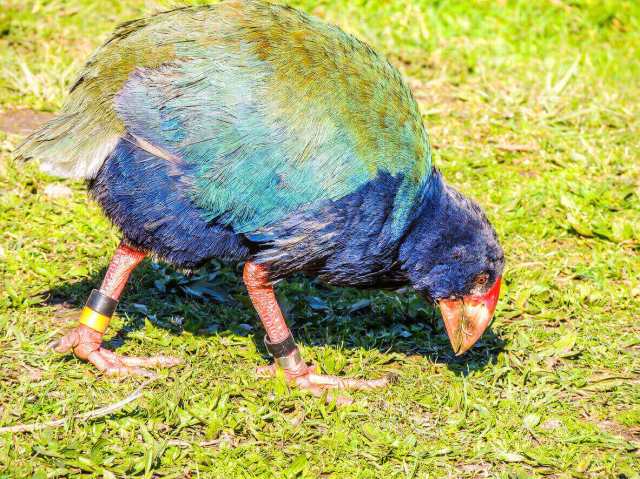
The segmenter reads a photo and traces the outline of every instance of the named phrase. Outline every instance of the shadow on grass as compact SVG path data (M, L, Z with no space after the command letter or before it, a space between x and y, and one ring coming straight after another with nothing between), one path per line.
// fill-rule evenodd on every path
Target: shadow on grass
M366 350L377 349L382 352L424 356L434 363L446 364L456 374L465 375L493 363L505 344L489 327L478 344L471 351L460 357L453 354L436 309L425 303L414 294L405 292L381 292L332 287L301 276L296 276L278 286L279 301L296 339L303 344L313 346L324 345ZM258 350L266 356L262 329L241 281L239 266L224 265L216 261L190 275L177 272L164 265L145 261L133 274L118 310L125 323L104 346L114 350L123 345L130 333L144 327L144 318L176 335L185 331L201 336L228 334L251 336ZM105 273L104 269L92 276L77 282L62 284L44 293L46 306L56 305L64 309L78 309L83 306L91 289L98 287Z

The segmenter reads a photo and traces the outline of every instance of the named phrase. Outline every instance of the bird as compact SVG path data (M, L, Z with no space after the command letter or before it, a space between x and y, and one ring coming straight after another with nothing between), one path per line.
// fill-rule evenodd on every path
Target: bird
M438 306L454 352L460 355L473 346L491 322L498 300L505 259L497 234L479 205L450 186L433 163L428 135L412 92L398 70L372 47L333 25L298 10L263 0L229 0L214 4L178 8L120 24L109 39L92 54L72 86L59 114L24 140L15 153L20 160L38 160L41 170L55 176L87 180L88 191L122 235L99 289L92 290L76 326L52 345L60 353L71 352L109 376L152 375L151 369L178 365L182 359L168 356L130 357L103 348L102 339L132 271L149 255L183 270L195 270L213 258L244 265L242 274L250 299L265 329L264 343L274 362L257 370L264 377L282 371L287 381L314 394L380 388L389 384L388 378L361 379L324 375L304 360L277 301L273 286L298 272L332 285L371 289L412 288L427 301Z

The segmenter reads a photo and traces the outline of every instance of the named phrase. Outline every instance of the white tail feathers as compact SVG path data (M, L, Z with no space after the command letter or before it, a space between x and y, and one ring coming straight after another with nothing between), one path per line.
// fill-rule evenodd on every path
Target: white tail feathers
M43 126L24 140L15 152L16 158L26 161L32 159L39 161L41 170L52 175L66 178L85 179L90 179L94 178L104 161L114 149L120 137L113 129L105 128L91 116L75 113L64 113L48 122Z

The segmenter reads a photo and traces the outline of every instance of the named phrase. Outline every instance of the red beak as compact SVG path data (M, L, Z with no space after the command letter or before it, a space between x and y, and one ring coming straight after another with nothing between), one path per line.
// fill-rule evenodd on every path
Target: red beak
M444 299L439 301L441 312L452 347L456 355L461 355L473 346L485 331L492 319L498 300L502 277L498 277L492 287L484 295L471 295L455 300Z

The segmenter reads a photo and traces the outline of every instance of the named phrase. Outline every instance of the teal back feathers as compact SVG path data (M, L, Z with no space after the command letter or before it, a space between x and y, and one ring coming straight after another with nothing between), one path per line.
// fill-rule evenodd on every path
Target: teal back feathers
M64 132L52 123L27 141L21 155L41 157L46 170L56 173L91 178L100 166L98 161L89 162L87 148L108 148L114 139L129 134L140 147L175 165L180 187L189 189L189 194L207 217L231 226L238 232L250 232L279 220L306 204L342 198L382 172L403 178L392 213L399 232L431 173L429 144L416 103L397 70L365 44L338 29L292 9L257 1L229 1L213 6L178 9L121 26L110 41L96 52L77 82L62 116L68 119ZM60 153L67 155L65 164L51 160ZM50 138L45 151L42 139Z

